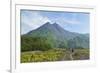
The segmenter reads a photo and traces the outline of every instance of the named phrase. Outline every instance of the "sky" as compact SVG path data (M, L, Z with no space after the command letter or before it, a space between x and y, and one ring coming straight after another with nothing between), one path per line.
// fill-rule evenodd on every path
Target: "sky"
M52 11L42 11L28 10L21 10L21 14L20 12L21 16L21 34L24 34L32 30L36 29L41 26L47 22L48 22L52 23L50 24L57 23L63 28L66 30L73 32L81 33L86 34L84 33L89 33L90 22L89 24L90 16L89 18L90 14L89 13L81 12L62 12L58 11L60 12Z

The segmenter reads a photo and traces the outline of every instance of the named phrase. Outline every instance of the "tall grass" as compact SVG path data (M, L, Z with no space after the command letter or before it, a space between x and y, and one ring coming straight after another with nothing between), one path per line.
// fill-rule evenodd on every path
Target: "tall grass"
M21 52L21 63L37 62L41 62L54 61L60 61L67 60L65 61L70 60L71 60L70 56L71 52L69 50L63 49L50 49L52 50L44 51L35 51ZM89 49L76 49L73 55L72 55L75 61L76 60L82 60L89 59Z

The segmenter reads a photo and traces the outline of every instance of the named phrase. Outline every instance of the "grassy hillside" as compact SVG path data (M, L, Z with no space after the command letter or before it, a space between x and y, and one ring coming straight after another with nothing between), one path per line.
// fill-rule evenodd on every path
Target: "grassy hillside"
M89 49L76 49L74 53L72 53L68 50L64 49L50 49L52 50L44 51L34 51L22 52L21 55L21 63L37 62L41 62L54 61L63 61L76 60L85 60L89 59Z

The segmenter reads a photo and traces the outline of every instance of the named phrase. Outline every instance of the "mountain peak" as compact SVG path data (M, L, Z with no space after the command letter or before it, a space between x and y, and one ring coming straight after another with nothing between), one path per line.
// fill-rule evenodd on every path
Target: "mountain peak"
M59 26L59 24L55 22L56 23L51 24L55 26Z
M55 21L53 24L57 24L58 25Z
M47 24L58 25L58 23L54 22L55 23L48 22L44 23Z
M45 24L52 24L50 22L46 22Z

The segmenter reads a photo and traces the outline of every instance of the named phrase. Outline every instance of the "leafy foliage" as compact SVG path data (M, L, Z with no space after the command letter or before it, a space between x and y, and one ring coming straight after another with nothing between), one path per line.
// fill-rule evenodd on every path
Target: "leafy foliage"
M53 44L50 39L45 38L41 37L32 37L26 36L22 36L21 39L21 51L30 51L39 50L43 51L48 50L53 48Z

